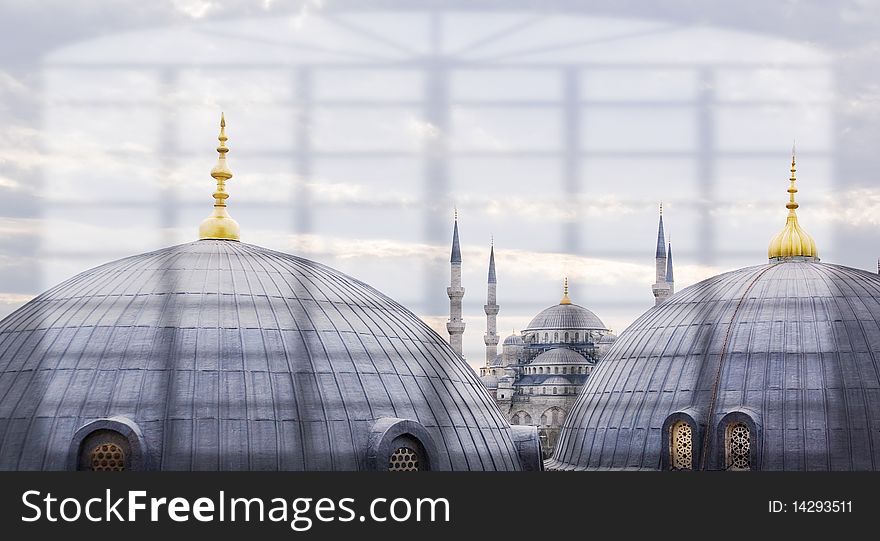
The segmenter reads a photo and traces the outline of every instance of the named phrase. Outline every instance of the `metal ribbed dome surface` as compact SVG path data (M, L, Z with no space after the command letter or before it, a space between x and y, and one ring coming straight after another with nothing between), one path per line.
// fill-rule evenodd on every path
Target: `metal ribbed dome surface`
M509 427L471 369L457 357L445 341L408 310L364 283L312 261L238 242L204 240L123 259L86 271L32 300L0 323L0 469L65 469L73 432L91 420L119 415L135 421L142 431L154 469L353 470L362 468L370 428L378 417L418 420L433 438L439 459L432 469L477 470L512 470L520 468Z
M660 469L665 438L661 429L672 413L683 412L692 415L701 434L695 434L695 458L707 469L724 469L723 416L744 414L753 419L757 431L753 447L757 470L880 470L880 277L873 273L835 265L803 261L790 261L742 269L717 276L685 289L643 315L622 334L594 370L567 420L549 468L558 469Z
M537 365L544 365L563 364L567 365L576 364L588 364L587 359L573 350L565 348L555 348L544 352L539 355L532 360L530 364Z
M529 331L540 330L577 330L581 329L592 330L605 330L606 328L602 321L591 311L581 306L574 304L559 304L547 308L534 317L525 330Z

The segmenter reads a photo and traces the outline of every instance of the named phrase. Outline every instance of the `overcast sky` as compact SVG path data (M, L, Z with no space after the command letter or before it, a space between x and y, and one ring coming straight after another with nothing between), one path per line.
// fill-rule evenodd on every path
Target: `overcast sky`
M559 301L563 276L571 277L573 301L588 307L618 333L650 306L658 202L662 201L675 252L677 289L722 271L765 262L768 239L784 225L790 148L797 141L801 223L816 238L822 260L874 270L878 256L880 73L880 1L695 2L529 2L275 1L0 2L0 315L5 315L47 287L104 261L195 239L198 223L210 211L218 116L225 110L230 149L230 211L242 226L242 241L290 252L337 267L403 302L444 335L452 209L459 208L464 264L466 358L475 366L482 364L486 268L490 237L496 238L501 336L523 328L538 311Z

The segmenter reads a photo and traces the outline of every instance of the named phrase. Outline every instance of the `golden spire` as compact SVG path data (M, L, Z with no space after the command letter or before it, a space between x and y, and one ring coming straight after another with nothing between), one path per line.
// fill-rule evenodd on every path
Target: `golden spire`
M562 305L571 305L572 302L569 296L569 292L568 279L569 278L565 277L564 282L564 293L562 298L559 304Z
M229 150L226 146L225 117L221 112L220 129L218 139L220 143L216 150L219 154L217 163L211 171L211 176L216 180L217 186L216 191L212 194L215 200L214 209L210 216L203 220L199 228L199 239L232 240L239 241L240 225L231 217L226 209L226 204L225 200L229 197L225 190L225 183L233 176L226 163L226 154Z
M790 195L789 201L786 206L789 211L784 229L771 240L768 250L769 259L793 257L813 257L818 258L818 253L814 239L800 227L796 211L799 206L795 199L795 194L799 191L796 187L796 172L795 149L793 146L792 155L790 185L787 191Z

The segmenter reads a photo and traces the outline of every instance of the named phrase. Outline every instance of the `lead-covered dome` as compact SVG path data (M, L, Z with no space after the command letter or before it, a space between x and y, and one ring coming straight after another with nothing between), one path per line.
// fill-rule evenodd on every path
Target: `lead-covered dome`
M441 470L520 470L516 447L521 443L471 370L434 331L404 307L365 284L331 268L301 258L230 240L202 240L112 262L79 274L32 300L0 323L0 469L57 469L98 466L174 470L329 470L394 469L389 457L403 447L421 452L422 465Z
M505 346L523 346L524 342L523 338L518 334L511 334L505 338L502 345Z
M531 320L525 331L550 330L607 330L604 324L592 311L579 305L573 304L557 304L542 311Z
M750 469L775 470L880 470L880 456L876 452L880 422L880 276L873 273L819 262L810 258L793 258L719 275L685 289L643 315L622 334L593 372L566 421L550 467L554 469Z

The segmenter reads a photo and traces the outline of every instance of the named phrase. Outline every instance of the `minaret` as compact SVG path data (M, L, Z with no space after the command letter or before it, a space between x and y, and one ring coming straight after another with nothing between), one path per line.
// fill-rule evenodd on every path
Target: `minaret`
M451 272L450 287L447 288L447 294L450 300L450 317L447 323L447 329L450 336L449 342L453 349L458 355L463 357L462 348L462 336L465 328L465 324L462 318L462 301L465 291L461 284L461 257L457 218L457 210L455 216L452 246L450 262L451 266Z
M669 289L669 296L673 295L675 290L674 285L673 258L672 250L671 245L671 235L669 244L668 242L666 273L665 280L668 285Z
M486 333L484 337L484 342L486 346L486 366L488 367L498 354L497 347L499 341L499 337L497 333L497 315L500 309L497 303L496 288L497 284L494 253L494 240L492 241L490 252L488 275L487 304L483 307L487 317L487 322Z
M214 209L210 216L201 222L199 229L199 240L239 240L240 230L239 224L230 216L227 210L226 199L229 197L225 190L225 184L233 175L227 165L226 156L228 149L226 145L227 137L225 133L225 116L221 113L219 140L220 144L216 149L219 154L217 163L210 173L216 182L216 190L213 194L214 200Z
M655 272L656 281L652 287L652 291L655 298L655 306L663 303L670 294L670 287L666 280L667 270L667 256L663 218L663 208L661 202L660 207L660 212L655 260Z

